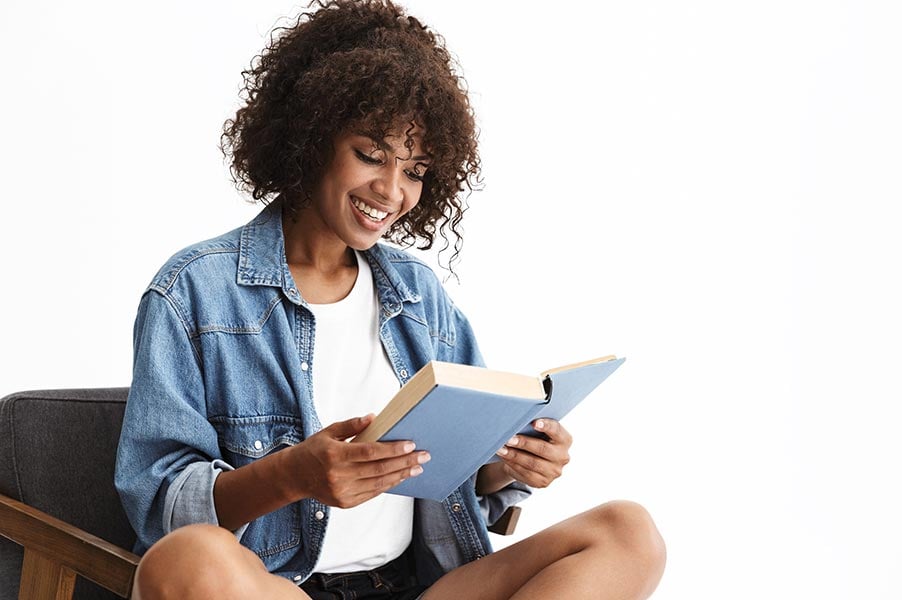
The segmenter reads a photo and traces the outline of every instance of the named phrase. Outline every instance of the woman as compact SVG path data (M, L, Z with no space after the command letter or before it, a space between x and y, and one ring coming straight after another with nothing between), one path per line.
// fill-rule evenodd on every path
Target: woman
M223 145L238 184L268 205L247 226L178 252L159 272L142 298L136 322L134 373L117 460L116 484L144 554L136 579L136 598L559 598L647 598L663 572L664 544L644 509L628 502L609 503L568 520L497 553L492 553L485 526L536 486L547 486L567 464L570 435L558 422L535 422L545 439L515 438L499 451L502 460L483 467L442 503L382 493L428 468L429 454L406 442L359 444L344 441L363 430L397 389L430 359L482 364L471 328L427 267L407 253L378 242L383 239L430 246L438 234L459 250L457 227L463 211L458 195L479 177L479 163L473 114L446 49L433 33L388 1L335 0L322 5L276 37L246 76L247 103L225 127Z

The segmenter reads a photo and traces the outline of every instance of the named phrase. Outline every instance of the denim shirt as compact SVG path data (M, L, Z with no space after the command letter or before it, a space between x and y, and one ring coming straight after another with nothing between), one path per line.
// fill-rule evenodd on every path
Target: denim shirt
M117 457L115 484L138 540L134 551L141 553L168 532L188 523L218 523L213 497L215 476L305 440L322 428L313 403L315 319L295 285L286 260L279 202L274 202L244 227L178 252L160 270L141 299L134 329L134 370ZM380 305L380 338L401 385L430 360L482 365L482 359L467 320L451 301L430 268L405 252L379 243L364 253L370 264ZM475 474L444 501L415 500L413 546L419 580L428 586L446 572L492 551L485 524L495 522L505 509L529 495L528 487L516 483L484 498L475 495ZM308 577L319 556L330 508L310 497L260 517L236 531L241 543L256 553L270 571L300 582Z

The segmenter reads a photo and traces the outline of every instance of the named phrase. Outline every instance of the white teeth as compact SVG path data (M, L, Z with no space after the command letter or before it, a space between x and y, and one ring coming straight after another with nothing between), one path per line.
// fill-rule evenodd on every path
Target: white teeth
M352 198L352 203L362 212L368 216L371 220L380 221L384 219L388 214L388 212L382 211L370 206L355 198Z

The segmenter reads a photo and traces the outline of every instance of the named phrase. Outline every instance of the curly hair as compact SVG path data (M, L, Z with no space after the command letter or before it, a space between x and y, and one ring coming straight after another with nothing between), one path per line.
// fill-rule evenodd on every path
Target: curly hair
M452 264L458 256L462 241L459 225L466 207L460 193L474 190L481 182L475 120L463 80L441 37L388 0L318 0L309 6L317 9L300 14L293 26L274 29L268 46L252 62L251 67L243 72L245 105L224 124L221 145L224 156L231 159L230 171L236 186L264 203L281 196L294 213L310 204L312 192L333 156L333 139L352 128L380 141L401 123L416 123L424 129L423 146L431 158L417 206L393 224L383 237L401 245L431 248L437 233L445 240L444 250L453 245Z

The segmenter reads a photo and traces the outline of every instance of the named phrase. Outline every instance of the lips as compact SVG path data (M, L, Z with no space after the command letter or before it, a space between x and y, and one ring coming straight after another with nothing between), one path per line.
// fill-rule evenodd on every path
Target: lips
M352 196L351 201L354 206L370 220L377 223L382 221L390 214L387 212L376 208L363 202L364 201Z

